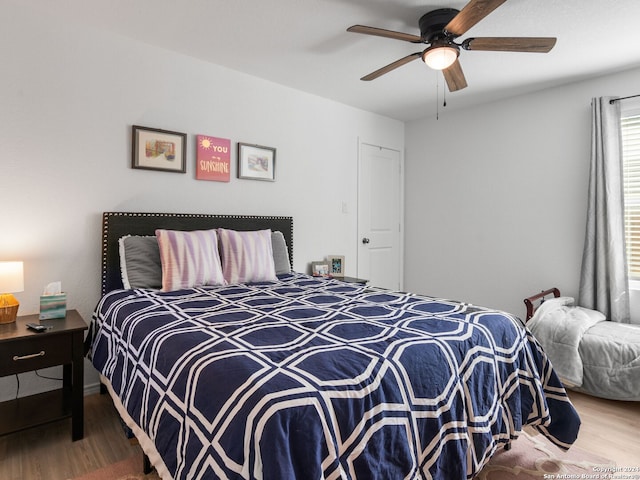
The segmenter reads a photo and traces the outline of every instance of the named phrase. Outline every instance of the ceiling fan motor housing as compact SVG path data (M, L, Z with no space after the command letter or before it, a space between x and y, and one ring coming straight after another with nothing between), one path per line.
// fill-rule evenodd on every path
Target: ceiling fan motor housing
M447 37L444 32L445 27L459 12L459 10L450 8L444 8L431 11L422 16L419 21L419 25L422 41L426 43L433 43Z

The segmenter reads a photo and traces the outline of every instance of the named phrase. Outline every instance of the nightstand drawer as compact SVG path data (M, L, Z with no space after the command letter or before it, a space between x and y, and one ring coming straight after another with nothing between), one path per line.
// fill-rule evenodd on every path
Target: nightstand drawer
M70 363L72 362L73 347L71 335L62 334L50 335L46 333L39 336L33 336L28 339L21 338L21 341L11 341L3 343L0 349L0 376L24 372L47 367Z

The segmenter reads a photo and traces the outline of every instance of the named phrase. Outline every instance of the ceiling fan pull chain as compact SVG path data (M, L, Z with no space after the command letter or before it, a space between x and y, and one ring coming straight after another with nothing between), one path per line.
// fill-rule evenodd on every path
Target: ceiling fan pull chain
M440 75L436 74L436 120L439 120L439 76Z

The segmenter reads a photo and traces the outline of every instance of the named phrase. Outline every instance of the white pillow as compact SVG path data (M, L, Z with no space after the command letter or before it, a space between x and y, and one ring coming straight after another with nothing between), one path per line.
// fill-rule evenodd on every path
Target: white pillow
M567 306L571 306L575 303L575 299L572 297L563 297L562 296L548 299L541 303L536 310L534 314L527 324L530 327L535 324L543 317L549 312L562 307Z
M575 303L575 299L572 297L567 297L562 296L558 297L555 297L547 299L541 304L539 308L546 304L546 308L557 308L563 306L573 306Z
M224 285L225 281L222 272L218 247L216 230L181 231L157 229L156 234L158 242L162 267L162 291L169 291L205 285Z
M232 284L265 281L276 281L271 235L271 230L247 231L238 231L219 228L218 233L220 240L222 267L224 278L228 284Z

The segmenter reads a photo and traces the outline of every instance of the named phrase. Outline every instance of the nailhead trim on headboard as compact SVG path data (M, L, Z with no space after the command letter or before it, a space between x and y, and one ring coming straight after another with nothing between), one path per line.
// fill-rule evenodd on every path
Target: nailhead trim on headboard
M257 230L269 228L274 231L278 230L283 233L288 247L290 261L293 266L293 217L281 216L225 215L202 214L160 213L130 212L103 212L102 235L101 289L103 295L112 290L122 287L119 259L118 239L126 235L155 235L155 228L183 230L194 230L218 228L225 228L239 230Z

